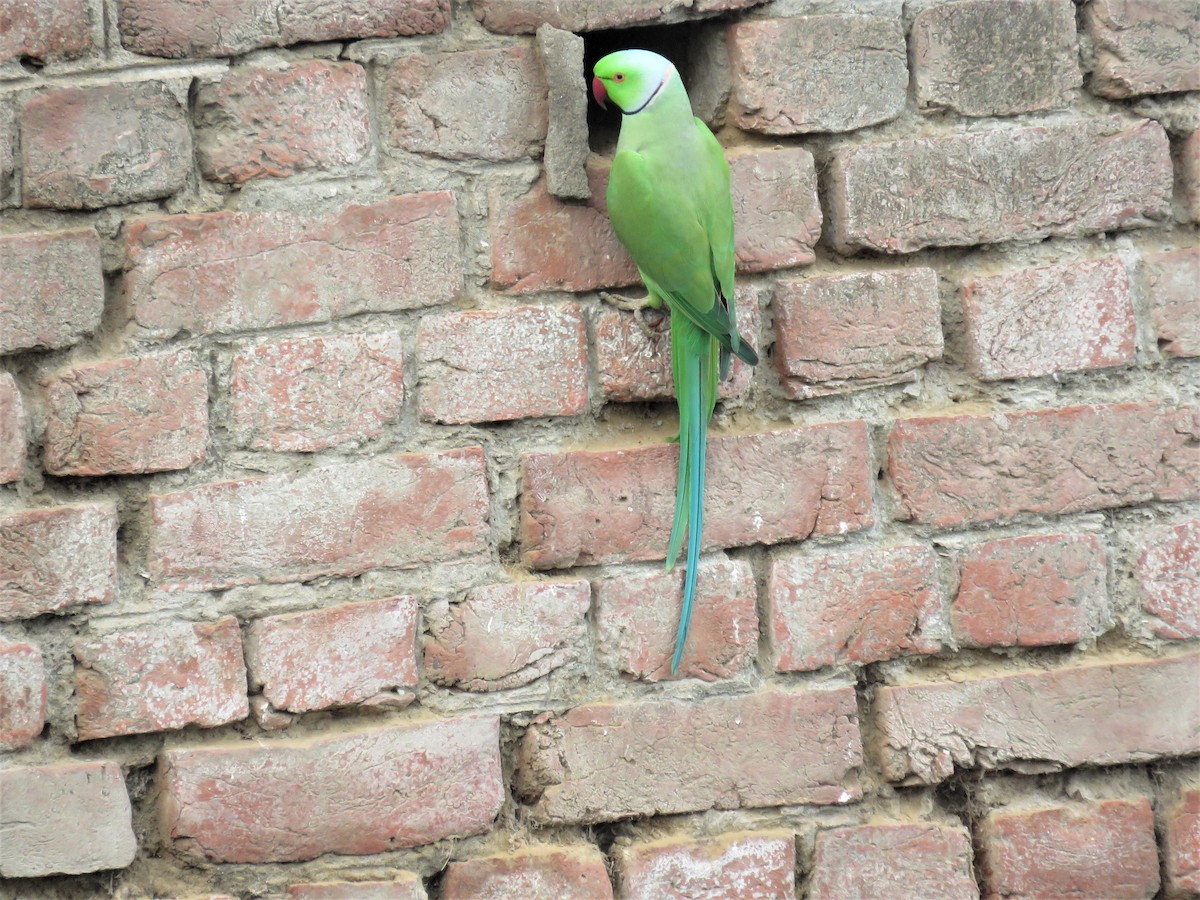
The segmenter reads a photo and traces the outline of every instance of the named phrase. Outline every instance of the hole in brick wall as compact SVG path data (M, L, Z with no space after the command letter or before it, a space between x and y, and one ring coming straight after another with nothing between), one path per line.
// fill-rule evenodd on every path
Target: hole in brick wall
M22 56L19 60L19 65L26 71L32 73L36 73L42 70L45 65L45 61L36 57L30 56Z
M689 50L698 27L693 23L681 23L674 25L619 29L585 33L584 67L586 80L589 87L588 118L589 146L595 152L610 156L618 138L621 118L621 112L610 104L607 110L602 109L590 99L590 87L593 67L598 60L609 53L624 49L646 49L660 54L675 64L686 87L689 87L690 63Z

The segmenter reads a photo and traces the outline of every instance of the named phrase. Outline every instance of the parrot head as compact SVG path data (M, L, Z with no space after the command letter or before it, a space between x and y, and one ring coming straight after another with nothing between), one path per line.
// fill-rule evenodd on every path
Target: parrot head
M596 63L592 83L593 96L601 107L606 107L606 100L610 100L626 114L636 113L646 106L667 81L674 68L673 64L663 56L647 50L631 49L608 54Z

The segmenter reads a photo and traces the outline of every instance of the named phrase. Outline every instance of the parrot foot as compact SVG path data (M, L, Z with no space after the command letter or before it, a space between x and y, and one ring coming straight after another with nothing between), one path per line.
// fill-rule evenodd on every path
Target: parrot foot
M667 315L662 310L662 301L652 294L644 298L632 298L606 291L600 291L599 295L602 300L622 310L633 313L641 331L647 339L653 340L664 331L667 323Z

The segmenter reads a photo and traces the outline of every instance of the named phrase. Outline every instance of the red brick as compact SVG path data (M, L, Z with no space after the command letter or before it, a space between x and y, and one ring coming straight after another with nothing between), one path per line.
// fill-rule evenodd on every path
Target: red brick
M0 621L34 617L46 613L59 612L81 604L112 602L117 593L116 544L118 523L115 507L110 502L84 505L40 508L15 512L0 516Z
M814 248L821 236L822 213L817 197L817 180L814 159L808 151L800 147L737 150L728 155L735 224L735 257L738 271L748 273L795 267L812 263L815 259Z
M859 898L891 896L902 884L905 895L930 900L974 900L980 896L973 876L971 838L964 827L924 823L881 823L829 829L817 833L809 896L814 900L855 900Z
M370 151L366 74L358 64L311 59L282 69L253 66L232 68L218 83L202 84L196 92L196 130L199 167L206 178L221 182L239 184L257 177L284 177L307 171L338 173L349 171Z
M208 590L239 584L297 581L330 574L355 575L376 567L433 562L486 553L489 504L484 455L480 447L439 453L394 455L286 474L204 485L150 498L151 524L149 570L165 589Z
M328 853L367 855L487 832L505 799L499 752L499 718L482 715L450 719L428 719L413 724L318 734L301 739L241 741L170 747L159 758L160 816L162 831L184 855L221 862L248 863L302 861Z
M450 862L441 883L441 900L480 900L519 897L523 900L611 900L613 893L603 856L595 846L535 846L507 855L498 855Z
M24 205L65 209L92 209L170 196L185 188L192 169L192 140L183 108L162 82L139 82L53 89L36 95L25 106L21 120Z
M968 279L961 289L970 370L985 381L1109 367L1134 362L1136 327L1128 274L1123 263L1116 256L1043 267L1022 269L987 277Z
M293 713L347 705L402 707L413 701L418 678L416 660L417 603L411 596L347 603L324 609L274 616L257 620L245 630L245 656L249 671L251 689L262 693L273 709Z
M137 841L132 828L130 800L120 766L112 761L86 761L31 767L16 767L0 771L0 832L6 837L0 844L0 877L13 878L40 877L57 874L76 874L127 867L137 854Z
M830 221L833 244L844 253L862 249L905 254L928 246L957 246L1018 240L1036 240L1052 235L1073 236L1148 225L1169 218L1173 178L1166 134L1157 123L1104 116L1061 124L999 128L973 133L855 145L835 151L830 168Z
M44 466L50 474L82 476L140 473L187 468L205 458L208 435L207 372L189 355L176 352L136 358L114 360L65 368L43 382L47 409Z
M1092 43L1094 67L1089 84L1090 89L1101 96L1118 99L1145 94L1194 90L1200 89L1200 68L1195 59L1195 48L1200 39L1200 16L1190 4L1171 0L1139 0L1135 4L1124 0L1094 0L1082 7L1082 24Z
M22 395L15 379L8 372L0 372L0 485L21 479L27 455L26 416Z
M392 881L357 881L316 882L289 885L286 895L289 900L427 900L428 896L419 875L409 872L402 872Z
M253 4L234 0L197 5L193 0L121 0L119 24L123 47L136 53L171 58L239 55L256 48L313 42L439 33L449 25L449 0L342 0L333 4L316 0L257 0Z
M924 109L949 109L967 116L1005 115L1066 107L1083 81L1077 61L1075 12L1070 0L1012 0L999 6L989 0L969 0L965 2L944 2L918 12L911 25L912 56L918 105Z
M683 599L683 566L666 573L658 569L607 574L595 582L599 654L621 672L647 682L693 677L708 681L733 677L753 666L758 652L759 622L756 608L757 590L752 570L746 562L718 559L701 561L698 577L697 595L686 645L677 676L669 672Z
M910 380L924 363L942 356L941 309L936 272L926 267L903 270L812 276L777 282L772 303L775 326L775 357L787 394L795 400Z
M1179 800L1167 808L1164 815L1163 848L1166 896L1170 898L1182 898L1200 894L1200 789L1183 791Z
M491 284L516 294L558 290L577 292L630 285L639 282L636 267L617 239L605 212L604 198L607 182L607 167L589 166L588 177L592 198L587 204L567 203L549 195L543 178L519 195L509 189L493 188L489 196L489 221L491 252Z
M621 402L675 399L671 361L669 313L660 324L652 324L653 335L648 335L632 314L605 303L594 316L595 352L599 383L607 400ZM761 348L760 329L761 317L756 290L749 288L735 291L738 332L755 348ZM735 357L731 361L730 375L718 385L718 399L727 399L744 394L751 382L753 369Z
M526 306L497 311L470 311L423 317L418 330L417 355L420 367L419 409L423 418L444 423L463 423L510 420L529 417L574 415L586 411L588 400L588 366L586 326L580 307L574 303L555 306Z
M1179 144L1177 157L1178 161L1178 174L1186 217L1192 222L1200 222L1200 126L1190 132Z
M1152 530L1141 544L1134 572L1140 591L1143 611L1156 618L1152 626L1157 636L1174 639L1200 638L1200 520L1189 520L1178 525Z
M1132 800L1109 800L1075 803L1039 809L1005 809L990 811L978 826L982 877L989 896L1022 897L1061 897L1154 898L1159 886L1159 869L1153 815L1148 798Z
M932 783L948 778L957 766L990 769L1027 761L1046 767L1121 764L1200 752L1200 714L1192 689L1200 673L1200 653L1148 661L1110 662L1094 658L1086 664L1047 670L1019 671L947 682L910 683L877 688L874 702L875 750L887 780Z
M547 86L532 44L499 49L461 50L442 53L421 52L402 57L384 68L380 80L390 144L403 150L454 159L513 160L540 155L548 127Z
M1200 357L1200 298L1197 294L1197 283L1200 276L1200 247L1147 255L1144 259L1143 283L1150 310L1150 315L1160 351L1173 357Z
M960 583L950 611L952 625L959 642L967 646L1036 646L1084 641L1100 634L1109 611L1106 581L1109 558L1100 540L1094 536L1058 534L1026 536L992 541L967 549L960 557Z
M790 832L768 831L743 831L697 840L670 837L614 848L619 894L628 900L654 900L658 898L727 897L795 897L795 838Z
M0 62L28 58L42 63L77 58L92 50L92 5L86 0L30 0L17 4L6 4L0 36Z
M138 337L169 338L181 332L208 334L324 321L367 312L383 312L431 306L452 300L462 288L459 224L454 195L446 191L393 197L369 206L354 205L317 217L280 213L216 213L138 218L125 226L126 270L121 277L118 307Z
M839 534L871 525L871 478L865 422L851 421L757 434L708 438L704 549L801 540L811 534ZM523 456L523 489L520 497L522 558L533 569L664 558L674 510L678 447L670 443L622 450L533 453Z
M79 740L182 728L189 723L209 727L243 719L249 714L246 692L246 676L239 625L231 615L209 623L180 622L142 626L137 629L76 641L73 648L75 659L76 726Z
M0 354L32 348L56 349L73 345L99 326L104 307L104 287L98 235L92 228L67 231L0 236L0 338Z
M930 547L918 546L874 547L838 552L789 556L773 560L768 577L769 626L776 671L806 671L829 665L864 664L908 655L938 652L942 644L928 632L942 614L936 555Z
M1061 514L1116 507L1152 500L1184 500L1200 495L1194 474L1200 464L1200 423L1195 409L1172 410L1148 404L1131 403L1102 406L1071 407L985 416L966 415L901 419L893 425L888 447L890 477L901 498L900 517L940 527L1008 519L1024 513Z
M41 650L32 644L6 641L0 638L0 752L22 749L34 743L42 733L46 718L47 690L45 666Z
M893 119L903 111L908 83L904 33L898 16L820 15L743 22L729 29L729 49L732 72L732 108L734 125L744 130L776 135L848 131Z
M543 22L567 31L580 32L651 23L667 17L671 22L694 16L700 17L723 11L736 10L755 5L761 0L623 0L619 2L599 4L570 2L564 3L559 0L473 0L475 15L488 30L505 34L533 33Z
M435 683L473 691L503 690L527 684L571 662L584 658L588 635L586 618L590 605L590 587L586 581L498 583L472 589L462 600L435 602L424 611L429 634L424 638L424 665L426 678Z
M348 443L371 441L383 435L385 427L399 418L405 400L402 339L397 332L370 334L331 335L282 341L250 348L233 358L230 386L233 424L238 445L258 450L312 452Z
M588 823L711 809L845 803L861 797L856 768L862 763L854 690L848 687L828 690L770 690L755 694L687 702L664 700L582 706L560 716L536 722L526 732L518 754L516 781L519 796L528 803L532 821L545 824Z

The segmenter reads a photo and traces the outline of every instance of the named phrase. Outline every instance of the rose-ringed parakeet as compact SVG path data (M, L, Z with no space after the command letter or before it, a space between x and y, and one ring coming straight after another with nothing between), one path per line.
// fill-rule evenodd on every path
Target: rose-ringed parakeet
M733 355L754 366L759 357L737 332L734 293L734 238L729 169L720 145L706 125L694 116L678 71L669 60L651 51L632 49L606 55L594 66L593 95L601 107L609 100L624 113L607 189L607 207L614 231L633 258L649 294L646 306L667 305L671 313L672 368L679 409L679 463L675 512L666 558L667 569L674 566L687 532L687 552L683 604L672 662L672 674L678 672L695 597L703 518L707 425L715 407L718 380L726 376Z

